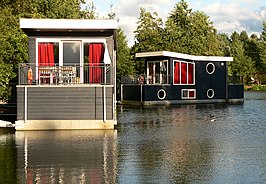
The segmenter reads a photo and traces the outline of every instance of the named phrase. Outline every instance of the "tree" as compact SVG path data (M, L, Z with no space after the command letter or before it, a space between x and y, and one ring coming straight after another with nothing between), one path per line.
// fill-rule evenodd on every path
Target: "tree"
M120 87L122 77L127 76L134 73L134 64L132 58L130 54L130 49L127 45L127 41L123 31L120 27L117 31L117 56L116 71L117 87L117 91L118 97L120 94L120 90L119 85ZM118 98L119 100L119 97Z
M264 22L263 25L263 31L261 35L262 40L258 43L259 52L259 56L260 58L258 64L258 69L261 74L266 74L266 22Z
M127 45L126 35L125 37L124 32L120 27L117 31L117 78L120 79L121 79L122 76L126 76L134 73L134 64L130 55L130 49Z
M134 30L136 42L134 46L134 50L137 52L142 52L157 51L162 50L162 45L163 41L162 37L163 33L164 32L162 27L163 25L162 19L157 16L159 15L155 12L152 13L148 12L143 8L141 8L140 11L140 15L138 23L137 29L135 32Z
M197 55L223 55L220 44L218 36L212 22L210 21L208 16L204 12L198 11L193 12L188 6L187 2L182 0L178 3L177 3L167 19L166 24L165 32L166 32L165 40L166 44L165 48L170 51L179 52Z
M246 80L250 78L250 77L254 72L254 66L251 58L246 55L245 54L244 43L239 40L235 39L234 40L231 45L231 55L233 56L234 60L234 61L230 63L229 68L229 74L235 76L243 76Z

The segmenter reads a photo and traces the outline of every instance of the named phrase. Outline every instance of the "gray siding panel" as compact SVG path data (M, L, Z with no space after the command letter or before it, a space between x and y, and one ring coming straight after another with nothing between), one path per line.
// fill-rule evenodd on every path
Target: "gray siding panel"
M102 120L104 111L103 104L103 87L28 87L28 98L27 119L30 120ZM112 87L106 87L106 116L107 120L113 119L113 91ZM24 119L24 93L22 93L22 89L25 90L21 86L18 90L18 95L19 99L18 104L18 119Z
M29 51L29 63L35 64L36 62L36 38L34 37L28 37Z
M17 120L23 120L24 118L24 106L25 92L24 88L20 87L18 87L17 90Z

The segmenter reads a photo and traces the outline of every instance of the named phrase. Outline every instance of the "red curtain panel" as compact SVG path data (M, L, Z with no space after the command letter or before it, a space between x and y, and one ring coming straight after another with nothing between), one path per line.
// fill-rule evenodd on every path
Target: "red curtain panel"
M181 84L187 84L187 63L181 63Z
M54 66L54 45L51 43L39 43L38 46L38 65L41 66Z
M175 62L174 75L174 84L180 84L180 62Z
M89 46L89 82L90 84L95 83L101 83L103 82L103 78L102 74L103 74L101 66L102 61L103 63L104 49L104 45L101 43L91 43Z
M195 82L193 81L194 79L193 64L189 63L188 64L188 84L192 84Z

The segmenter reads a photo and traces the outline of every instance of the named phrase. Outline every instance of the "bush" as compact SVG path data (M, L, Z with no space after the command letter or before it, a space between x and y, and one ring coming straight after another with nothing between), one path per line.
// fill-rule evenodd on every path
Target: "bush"
M259 90L265 90L266 92L266 85L253 85L251 89L252 90L256 91Z

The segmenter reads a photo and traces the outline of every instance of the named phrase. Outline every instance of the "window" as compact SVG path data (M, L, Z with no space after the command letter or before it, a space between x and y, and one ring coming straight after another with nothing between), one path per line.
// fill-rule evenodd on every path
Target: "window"
M181 92L181 96L182 94L181 98L184 99L195 99L196 97L196 90L194 89L182 89Z
M209 98L213 98L214 97L214 93L215 94L213 89L208 89L207 92L207 97Z
M79 83L100 84L105 83L110 77L107 80L106 71L106 64L110 64L111 60L106 45L106 39L79 39L47 38L36 38L36 65L41 69L48 69L44 67L51 66L55 66L54 69L66 66L73 67L75 68L75 82ZM39 82L44 83L54 83L55 74L50 72L46 72L42 77L42 73L38 70L39 75L36 75L36 79L39 79ZM40 80L41 77L46 78L48 82L44 82ZM58 78L63 75L58 73ZM58 79L56 82L60 82ZM110 72L107 74L110 75Z
M164 61L148 61L147 64L147 84L167 84L169 83L168 78L168 61L166 60L162 60Z
M206 66L206 70L208 74L213 74L215 71L215 65L212 63L208 63Z
M178 61L174 61L174 84L177 85L194 85L195 83L195 63L191 62Z

